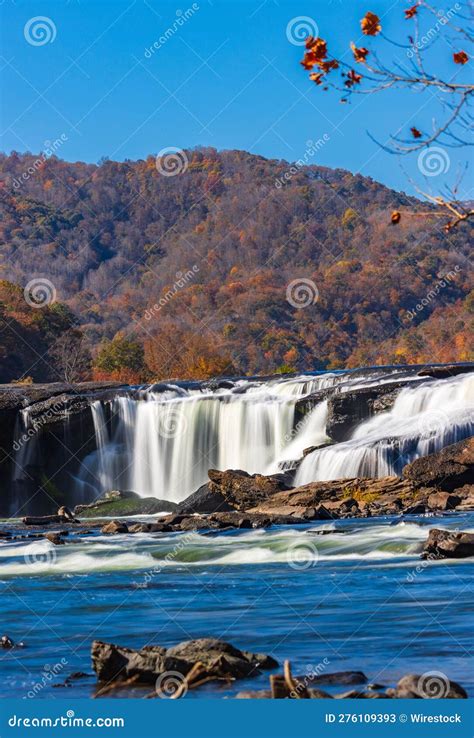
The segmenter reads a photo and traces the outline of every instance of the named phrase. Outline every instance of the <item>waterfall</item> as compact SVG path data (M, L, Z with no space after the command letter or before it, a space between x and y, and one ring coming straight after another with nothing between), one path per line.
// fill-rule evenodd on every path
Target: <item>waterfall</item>
M375 416L357 427L350 440L311 453L303 460L296 474L295 486L314 481L356 477L376 477L400 474L403 466L419 457L439 450L445 446L474 434L474 374L466 374L447 380L443 380L416 387L403 389L397 397L391 410Z

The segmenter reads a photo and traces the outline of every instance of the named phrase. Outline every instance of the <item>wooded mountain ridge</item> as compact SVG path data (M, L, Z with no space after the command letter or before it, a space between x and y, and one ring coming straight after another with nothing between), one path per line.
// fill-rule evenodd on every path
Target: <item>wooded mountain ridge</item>
M30 376L39 382L58 378L72 351L81 353L75 369L81 378L116 378L126 381L145 381L167 377L200 377L232 373L261 373L380 364L473 360L468 340L473 328L474 297L468 262L472 226L467 222L446 235L430 206L361 175L314 165L294 165L244 152L200 148L186 151L187 168L175 176L163 176L153 155L144 160L118 162L105 160L96 165L16 153L0 156L2 222L0 228L1 281L0 288L0 382ZM32 308L24 299L23 288L33 279L47 279L54 287L54 303ZM400 222L393 226L390 216L394 209L403 213Z

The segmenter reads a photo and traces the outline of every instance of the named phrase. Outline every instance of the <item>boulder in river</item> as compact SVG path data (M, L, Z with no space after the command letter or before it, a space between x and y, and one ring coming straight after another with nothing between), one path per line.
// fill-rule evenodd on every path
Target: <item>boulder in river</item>
M463 486L474 483L474 436L446 447L440 451L417 459L403 468L403 478L412 482L419 487L425 486L451 492Z
M183 501L179 503L177 511L180 514L191 514L196 513L203 514L219 512L228 512L236 509L229 504L218 487L213 485L205 484L200 487Z
M125 534L129 532L126 522L113 520L105 524L101 529L102 534Z
M430 530L428 537L423 549L422 558L464 558L474 556L474 533L444 530L435 528Z
M240 650L228 643L214 638L202 638L196 640L186 641L168 649L158 646L146 646L142 649L135 650L96 640L92 642L91 653L93 667L99 681L114 681L127 680L133 677L140 683L155 684L157 679L166 672L174 672L185 677L197 663L202 664L208 676L216 678L231 678L235 679L259 675L261 669L274 669L278 664L272 657Z
M269 476L258 474L251 475L241 470L232 470L222 471L210 469L208 473L210 481L208 485L210 490L219 492L231 507L237 510L247 510L256 506L260 501L265 500L280 491L290 489L284 474Z
M400 679L395 690L387 690L389 695L398 698L412 698L431 699L436 698L463 699L467 698L467 692L457 683L448 679L446 675L437 671L432 671L421 675L411 674L406 675Z

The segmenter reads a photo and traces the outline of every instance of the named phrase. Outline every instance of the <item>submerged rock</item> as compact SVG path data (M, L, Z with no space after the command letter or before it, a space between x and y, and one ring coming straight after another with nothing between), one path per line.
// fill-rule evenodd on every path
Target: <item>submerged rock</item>
M474 436L446 447L440 451L417 459L403 468L403 478L412 482L418 487L425 486L435 487L443 491L451 492L465 485L474 484Z
M452 531L434 528L430 530L428 538L424 546L422 554L422 558L464 558L474 556L474 533Z
M168 649L158 646L148 646L138 650L122 647L96 640L92 642L91 653L93 667L99 681L111 681L126 680L132 677L137 677L140 683L155 684L158 677L166 672L176 672L184 678L198 662L202 664L208 675L217 678L241 678L254 676L260 673L260 669L271 669L279 665L272 657L240 650L226 642L212 638L204 638L195 640L186 641Z

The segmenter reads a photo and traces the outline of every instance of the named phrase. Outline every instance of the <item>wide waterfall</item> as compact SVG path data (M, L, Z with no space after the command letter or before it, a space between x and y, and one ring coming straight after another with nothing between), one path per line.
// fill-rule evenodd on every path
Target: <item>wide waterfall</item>
M402 390L396 399L391 411L377 415L359 425L350 440L311 453L303 460L296 474L295 484L299 485L314 481L358 477L376 477L400 474L403 466L416 458L439 450L445 446L474 434L474 374L468 374L448 380L444 380L417 387L408 387Z
M208 385L159 385L119 395L106 402L94 402L92 408L97 448L83 460L75 477L76 499L87 500L111 489L133 490L141 495L180 501L207 481L208 468L241 469L251 473L273 473L295 466L309 447L323 447L306 455L296 472L295 485L328 479L399 474L404 465L418 456L430 453L472 434L474 429L474 374L464 374L448 380L432 380L400 390L390 411L377 414L359 424L348 441L332 444L326 434L328 401L316 396L313 410L297 417L296 403L319 390L340 393L393 381L398 376L375 371L361 375L343 372L293 378L274 378L264 381L237 380L211 390Z
M213 391L167 385L165 391L144 390L135 395L117 396L104 408L100 402L93 403L92 410L96 435L97 450L84 459L76 479L77 498L83 499L114 488L133 490L144 496L152 496L179 501L207 481L208 468L241 469L250 473L265 472L271 467L278 471L278 460L297 459L308 445L325 442L325 414L318 407L295 429L295 407L298 399L320 389L331 387L344 379L341 375L328 373L317 377L303 377L256 382L237 381L232 388Z

